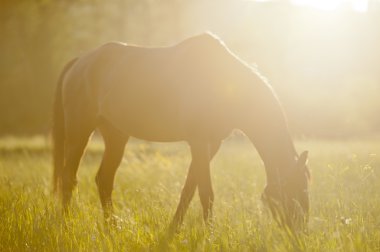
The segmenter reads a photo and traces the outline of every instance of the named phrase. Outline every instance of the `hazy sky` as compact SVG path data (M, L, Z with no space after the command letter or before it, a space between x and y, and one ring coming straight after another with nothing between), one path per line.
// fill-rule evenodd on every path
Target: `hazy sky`
M369 4L369 0L290 0L291 3L297 5L302 6L306 6L310 7L324 11L334 11L344 7L345 8L350 8L355 11L360 12L367 12L368 10ZM274 0L257 0L255 1L260 2L272 1Z

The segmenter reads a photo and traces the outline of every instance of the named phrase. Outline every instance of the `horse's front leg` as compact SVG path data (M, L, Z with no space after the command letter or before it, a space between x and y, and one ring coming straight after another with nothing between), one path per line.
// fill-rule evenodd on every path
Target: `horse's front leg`
M193 197L198 182L197 179L195 164L196 165L194 161L192 161L188 173L184 187L183 187L179 203L177 207L177 209L170 226L171 231L176 231L183 221L183 218Z
M210 193L210 190L203 190L210 187L205 184L209 181L199 178L204 174L203 170L209 170L209 160L210 162L209 153L209 147L207 143L197 142L195 143L190 143L192 158L191 164L189 170L184 187L181 194L181 198L171 224L171 230L174 231L182 224L184 216L193 197L195 190L197 186L201 181L202 185L202 193L200 193L201 197L205 199L206 195ZM209 208L211 206L209 202L212 202L209 200L205 201L205 203L202 202L203 207Z
M209 163L215 155L219 149L221 144L221 141L217 141L215 142L211 142L209 145L209 161L206 166L205 164L199 171L199 175L198 190L203 210L203 216L205 223L209 223L209 222L212 217L212 211L214 199L214 195L213 191L211 178L210 167Z
M203 210L203 216L205 223L209 223L209 217L212 217L212 210L214 198L214 194L213 192L210 174L210 170L209 166L203 168L205 169L200 170L198 188L199 195Z

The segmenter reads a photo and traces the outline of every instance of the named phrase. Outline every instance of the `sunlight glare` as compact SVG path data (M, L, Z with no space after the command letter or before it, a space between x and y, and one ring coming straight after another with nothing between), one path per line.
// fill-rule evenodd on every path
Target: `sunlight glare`
M368 11L368 0L352 0L351 3L352 9L355 11L359 12L364 13Z
M333 11L339 8L342 3L345 0L291 0L292 4L304 6L309 6L316 9L326 11Z

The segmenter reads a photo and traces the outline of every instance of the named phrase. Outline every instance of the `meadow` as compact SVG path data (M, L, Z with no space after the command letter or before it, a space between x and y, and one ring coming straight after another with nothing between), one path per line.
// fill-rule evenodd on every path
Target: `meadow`
M302 140L295 142L298 151L309 150L309 166L312 172L311 193L311 209L308 233L294 237L278 227L260 200L265 183L265 172L261 161L252 145L245 138L235 137L227 139L212 163L212 176L215 195L214 220L211 226L204 226L198 196L194 197L181 230L170 240L166 234L166 229L176 208L190 161L189 149L185 143L165 144L149 143L132 139L128 144L123 161L117 173L113 195L118 224L109 228L104 223L94 178L102 156L103 144L98 138L92 141L81 164L78 175L79 183L74 195L70 212L65 218L61 215L60 204L51 191L51 180L52 166L50 144L46 137L0 139L0 251L346 251L380 251L380 139L327 141L317 140Z

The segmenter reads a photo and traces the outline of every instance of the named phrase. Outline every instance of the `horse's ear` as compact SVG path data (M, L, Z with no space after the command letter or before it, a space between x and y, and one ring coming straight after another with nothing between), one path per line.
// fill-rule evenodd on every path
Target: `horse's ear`
M308 151L303 151L305 152L302 152L298 160L298 165L299 167L303 167L307 165L308 159Z

